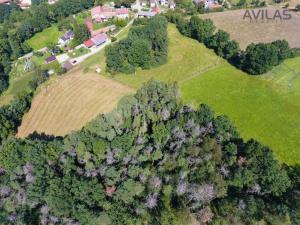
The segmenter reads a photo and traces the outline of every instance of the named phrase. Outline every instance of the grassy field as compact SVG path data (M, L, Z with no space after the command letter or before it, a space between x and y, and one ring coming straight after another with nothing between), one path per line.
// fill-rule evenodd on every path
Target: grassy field
M111 104L110 96L120 91L115 101L125 93L130 93L129 86L135 89L139 88L143 83L152 78L158 79L167 82L177 82L181 90L183 99L186 103L196 106L202 103L207 103L214 109L217 114L226 114L232 119L240 131L242 136L247 139L254 138L271 147L281 161L291 164L300 163L299 147L300 143L300 58L290 59L267 74L262 76L250 76L234 68L203 45L195 41L180 35L174 25L170 25L168 29L170 40L168 63L160 67L149 70L139 70L133 75L119 74L113 77L112 86L107 89L103 89L103 82L109 82L106 78L96 76L93 71L97 68L102 68L101 75L111 78L105 70L105 58L104 50L91 57L78 67L76 72L66 77L74 77L74 82L69 78L60 78L54 85L42 90L34 100L33 109L27 114L19 131L19 136L24 136L35 130L60 135L66 134L70 131L81 127L90 119L97 114L109 111L115 104ZM117 87L118 81L125 85ZM126 37L126 31L121 36ZM126 91L122 93L124 87Z
M71 131L80 129L88 122L99 114L109 112L114 108L121 97L132 92L133 90L119 83L92 73L84 74L73 71L72 73L58 78L43 86L32 102L32 106L29 112L24 117L17 135L20 137L24 137L36 131L42 133L60 135L64 135L71 132Z
M15 62L12 67L12 70L10 74L10 79L9 84L10 82L9 88L1 95L0 96L0 106L4 105L9 104L12 99L16 96L29 89L28 86L29 82L32 80L33 76L33 72L24 72L23 67L24 69L24 61L19 61Z
M47 43L53 42L57 42L59 37L63 35L63 33L59 31L56 25L52 25L52 26L46 29L45 29L41 32L34 35L31 39L27 40L27 44L28 43L30 47L32 47L34 51L38 50L44 47L46 47Z
M261 20L250 22L250 19L243 19L246 9L239 10L235 10L223 12L215 13L211 13L200 16L204 18L209 18L213 20L215 25L220 29L222 29L230 33L232 39L236 40L240 45L243 50L246 46L253 42L255 43L262 42L270 42L275 40L284 39L288 41L291 47L300 47L300 43L299 39L300 35L300 14L292 13L292 18L289 20L276 21L272 20L271 21ZM271 6L267 8L262 9L267 10L269 17L273 17L276 9L282 10L282 9ZM262 8L255 10L256 14Z
M217 114L226 114L232 119L240 131L243 137L247 139L254 138L271 147L275 152L277 157L282 161L291 164L298 162L300 164L300 156L299 152L300 140L300 58L290 59L269 73L263 76L250 76L236 69L223 60L218 57L210 50L206 48L201 44L193 40L181 36L173 25L169 26L170 46L170 50L168 63L160 67L149 70L139 71L134 75L116 75L113 79L137 89L143 83L153 77L160 80L170 82L177 81L181 90L184 101L195 106L201 103L207 103L214 109ZM104 67L104 55L103 58L99 58L102 62L102 67Z

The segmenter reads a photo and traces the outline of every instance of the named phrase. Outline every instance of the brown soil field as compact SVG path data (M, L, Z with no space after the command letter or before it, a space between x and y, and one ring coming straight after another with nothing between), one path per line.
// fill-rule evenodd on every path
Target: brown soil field
M244 9L240 10L235 10L223 12L206 14L201 16L203 18L209 18L213 20L218 29L221 29L231 34L231 39L236 40L240 45L241 49L245 49L250 43L257 43L261 42L265 43L284 39L288 41L291 47L300 47L300 15L291 11L285 13L291 14L291 19L285 20L281 19L271 20L261 19L255 20L250 9L249 11L253 19L252 21L248 18L244 19L245 11L247 10ZM259 10L267 12L269 18L273 18L276 10L278 10L283 19L283 8L271 7L272 6L265 8L254 9L255 15L257 15Z
M64 136L72 131L81 129L85 124L100 114L110 112L117 104L120 99L125 95L134 92L131 88L114 81L93 73L88 73L84 74L79 70L58 78L47 85L44 85L36 95L33 100L31 109L24 117L21 126L19 127L17 136L21 137L25 137L31 134L35 131L39 133L44 133L49 135Z

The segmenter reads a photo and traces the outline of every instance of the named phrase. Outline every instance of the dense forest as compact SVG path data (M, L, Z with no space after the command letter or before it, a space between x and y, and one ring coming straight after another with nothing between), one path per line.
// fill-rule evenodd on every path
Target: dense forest
M116 43L106 48L106 62L108 71L112 73L120 72L127 73L132 73L139 67L143 69L147 69L164 64L167 60L168 48L168 39L167 28L168 22L165 17L161 16L157 16L150 19L136 19L133 25L134 25L130 30L127 38Z
M259 221L270 225L275 217L288 217L292 224L300 224L299 206L300 170L299 166L290 167L279 163L274 157L271 150L254 140L245 141L240 138L237 130L226 116L215 116L212 110L206 105L201 105L196 109L182 104L176 85L169 85L151 80L133 96L128 96L121 100L117 108L109 114L99 116L80 131L71 134L63 138L50 137L42 134L34 134L26 139L18 139L12 136L5 140L0 150L0 208L0 224L65 224L118 225L149 224L176 225L188 223L187 216L192 216L202 224L255 224Z
M251 75L259 75L270 71L273 67L278 65L286 59L300 55L300 50L291 48L286 40L279 40L269 43L250 44L245 50L241 50L237 42L230 39L230 35L226 32L222 30L217 30L211 19L202 19L197 16L193 16L189 19L185 19L183 15L179 12L173 12L169 11L166 15L169 22L175 23L179 31L184 35L197 40L205 45L209 48L214 50L216 54L225 59L233 65Z

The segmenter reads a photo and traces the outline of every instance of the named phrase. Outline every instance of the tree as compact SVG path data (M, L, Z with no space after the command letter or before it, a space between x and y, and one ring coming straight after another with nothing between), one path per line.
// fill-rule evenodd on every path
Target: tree
M149 69L151 64L152 57L151 48L150 42L146 40L136 40L132 44L128 54L128 62L135 67L140 67L144 69Z
M288 217L296 224L299 220L299 167L282 166L274 157L270 149L254 140L244 141L226 116L215 116L212 110L205 104L196 109L186 106L181 102L177 86L151 80L133 95L122 100L113 112L98 117L81 130L68 135L63 138L48 138L37 135L22 139L14 137L14 130L28 106L23 98L9 106L0 108L0 121L7 121L0 125L2 135L5 140L0 147L0 189L1 203L0 222L4 224L85 224L89 225L100 224L130 225L135 224L183 224L178 217L179 213L193 214L200 223L243 224L268 223L270 214ZM4 130L10 125L15 128ZM9 121L13 116L16 121ZM4 137L6 133L12 137Z
M86 40L89 39L90 35L90 34L87 28L84 24L79 24L75 23L74 26L74 38L72 42L72 46L74 46L74 47L81 44Z
M206 44L206 46L215 50L216 54L223 58L228 59L229 59L238 54L239 50L240 51L238 43L234 41L231 41L230 38L229 34L227 32L220 30L210 38L208 40Z
M191 37L199 41L204 43L209 40L209 39L213 34L216 28L213 23L212 20L208 19L201 19L197 16L192 16L190 20L189 24L191 31Z
M276 50L272 45L259 43L260 44L250 44L246 49L242 56L242 68L246 71L251 74L261 74L266 72L271 69L274 65L278 64L278 56L277 58Z
M106 49L106 62L108 71L113 74L118 72L129 73L133 73L137 67L141 67L143 69L148 69L155 66L161 65L165 63L167 59L168 50L167 27L167 21L164 17L159 16L149 19L141 20L137 20L134 24L133 28L130 29L127 39L122 40L119 42L107 48Z

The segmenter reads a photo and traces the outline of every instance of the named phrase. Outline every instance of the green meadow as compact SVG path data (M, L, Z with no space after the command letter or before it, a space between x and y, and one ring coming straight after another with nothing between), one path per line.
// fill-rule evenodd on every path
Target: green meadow
M59 37L63 35L63 33L59 31L56 25L52 25L51 27L45 29L41 32L34 35L33 37L26 41L29 46L35 51L47 46L48 43L57 42L59 38Z
M174 25L169 25L169 32L170 45L168 63L162 66L148 70L138 70L134 75L117 74L112 78L122 83L135 88L140 87L143 83L152 78L167 82L177 82L181 90L181 94L185 102L194 106L205 103L211 106L217 114L226 114L235 124L241 133L243 138L247 139L254 138L273 149L277 158L283 162L290 164L300 163L300 62L300 58L296 58L287 60L282 64L267 74L262 76L250 76L235 68L219 57L215 55L215 53L196 41L182 36L178 32ZM105 59L102 51L100 58L101 62L97 63L103 68L105 68ZM102 75L108 75L104 71Z

